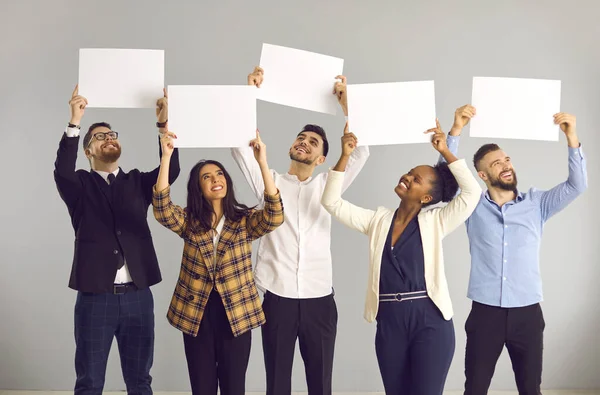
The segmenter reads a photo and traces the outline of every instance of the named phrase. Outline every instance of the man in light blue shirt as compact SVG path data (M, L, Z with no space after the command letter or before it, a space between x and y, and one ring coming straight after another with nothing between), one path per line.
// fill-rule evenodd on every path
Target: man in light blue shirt
M482 395L487 393L498 358L506 344L512 363L519 394L540 394L542 366L544 320L539 302L543 301L541 276L539 266L539 250L544 223L568 205L587 189L586 161L576 131L576 120L573 115L561 113L554 115L554 123L558 125L567 138L569 174L567 180L546 191L530 188L526 193L517 189L517 176L509 156L496 144L485 144L475 153L473 161L479 176L485 183L488 189L482 195L478 206L466 223L470 246L471 268L468 297L474 302L465 326L467 337L465 369L465 395ZM467 105L456 110L454 124L448 139L448 146L457 151L460 132L475 114L475 107Z

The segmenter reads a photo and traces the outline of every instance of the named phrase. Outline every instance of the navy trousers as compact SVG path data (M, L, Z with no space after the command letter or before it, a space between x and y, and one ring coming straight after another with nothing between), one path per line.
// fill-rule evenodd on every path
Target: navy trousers
M455 350L455 334L452 320L446 321L432 301L428 298L398 302L380 302L377 320L377 328L375 344L377 357L386 395L442 395L446 379Z
M154 304L151 290L147 289L131 291L124 294L94 294L78 292L75 308L75 340L76 344L75 365L77 379L74 391L74 395L101 395L103 390L108 357L114 336L116 338L120 356L122 371L128 395L152 395L150 370L153 362L154 336Z

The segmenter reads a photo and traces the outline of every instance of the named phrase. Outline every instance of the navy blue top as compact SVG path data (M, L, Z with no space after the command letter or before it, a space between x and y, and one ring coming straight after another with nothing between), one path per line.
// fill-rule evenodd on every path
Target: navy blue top
M415 216L408 225L392 249L392 237L394 222L391 224L386 241L382 258L379 294L387 294L421 291L426 291L426 284L424 274L424 258L422 240L418 220L418 216Z

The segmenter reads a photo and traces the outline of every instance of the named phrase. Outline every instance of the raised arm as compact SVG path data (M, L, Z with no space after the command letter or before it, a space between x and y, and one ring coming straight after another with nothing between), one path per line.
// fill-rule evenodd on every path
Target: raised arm
M79 145L79 140L80 124L87 104L87 100L78 94L78 86L76 86L69 102L71 117L68 125L60 141L54 166L54 178L59 194L68 207L75 205L81 195L83 188L82 181L76 173L76 168L77 152Z
M561 130L564 132L568 143L568 164L569 170L567 180L559 184L550 190L539 193L539 198L542 216L542 220L546 221L551 217L562 210L584 192L588 188L586 159L583 153L576 131L576 120L575 116L563 113L559 113L554 116L555 123L560 125Z
M176 136L170 132L164 132L161 138L162 153L161 162L156 183L153 187L153 195L152 202L154 215L157 221L162 225L176 233L181 237L185 229L187 217L184 209L179 206L173 204L170 196L169 169L174 148L172 139Z
M254 158L253 148L249 147L235 147L230 149L232 156L258 200L260 204L264 203L264 194L265 186L263 181L262 172L258 164ZM248 85L255 86L259 89L264 77L264 73L263 69L257 66L252 73L248 75L247 81Z
M235 148L231 148L231 153L234 160L250 186L254 194L259 201L260 205L264 203L264 191L265 187L262 175L262 172L258 164L254 158L252 147L237 147Z
M266 146L262 141L260 137L259 131L256 131L256 138L251 141L250 145L254 153L254 158L260 170L264 188L263 195L264 207L262 210L254 211L247 222L247 231L252 241L274 230L284 222L283 206L279 192L276 188L272 174L269 169L267 158L267 151Z
M270 194L264 193L264 207L260 210L253 211L246 223L247 230L250 240L255 240L271 232L284 223L284 214L282 200L279 192L278 191L274 194Z
M342 193L345 192L356 178L364 166L370 155L370 151L368 146L357 146L347 158L343 169L346 173L344 179L342 187ZM334 84L333 94L335 94L342 109L346 117L346 125L344 130L344 134L348 127L347 118L348 114L347 97L347 77L340 75L335 78L340 79Z
M453 231L470 217L480 201L482 190L475 177L469 169L465 159L458 159L448 163L448 167L454 176L459 186L459 194L452 199L447 205L437 211L438 218L442 226L443 234L447 235Z
M159 129L159 159L162 160L162 150L161 137L167 133L168 111L168 101L167 90L163 89L164 96L157 100L156 112L157 120L157 126ZM142 172L142 186L147 204L151 204L153 199L153 188L159 175L160 166L159 166L149 172ZM179 153L177 148L175 148L170 156L170 160L168 176L168 184L171 185L176 181L180 173Z
M361 232L367 234L372 219L375 214L375 211L362 208L354 205L342 199L345 171L349 159L352 153L356 149L357 141L356 136L348 130L348 125L347 123L342 140L342 150L340 158L334 168L329 172L325 188L321 199L321 203L325 209L334 217L345 225Z
M476 111L475 107L467 104L457 109L455 112L453 125L451 129L447 138L447 144L449 151L453 153L454 155L458 155L458 149L460 140L460 136L463 128L469 123L470 119L476 115ZM444 163L445 161L444 157L440 154L438 161L438 163Z
M447 144L447 137L442 130L438 120L436 120L436 128L427 132L434 132L432 139L432 146L440 153L457 182L459 192L447 205L440 209L432 211L442 228L444 237L450 233L467 220L475 209L481 197L482 190L475 177L469 169L464 159L459 159L450 150Z

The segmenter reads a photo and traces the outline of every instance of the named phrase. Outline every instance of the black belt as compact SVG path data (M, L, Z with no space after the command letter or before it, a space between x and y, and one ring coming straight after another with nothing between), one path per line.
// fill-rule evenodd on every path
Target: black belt
M379 294L379 302L399 302L409 300L429 298L428 297L427 291L417 291L415 292L398 293L392 294Z
M138 290L138 287L132 282L128 283L118 284L113 284L113 294L125 294L125 293Z

